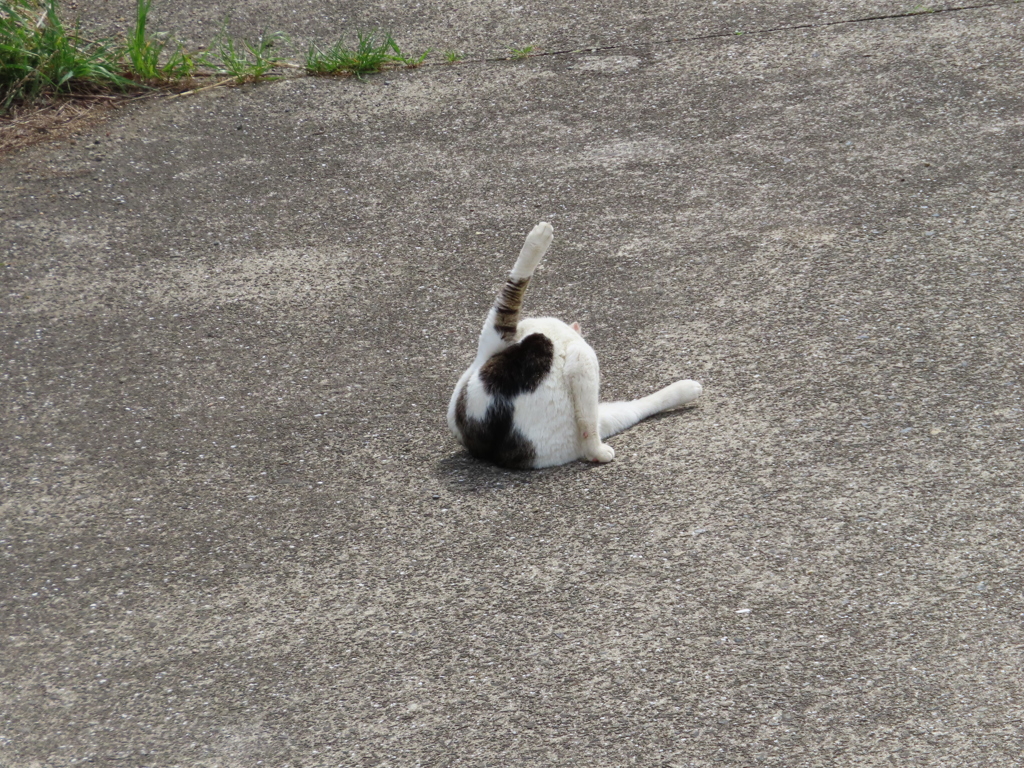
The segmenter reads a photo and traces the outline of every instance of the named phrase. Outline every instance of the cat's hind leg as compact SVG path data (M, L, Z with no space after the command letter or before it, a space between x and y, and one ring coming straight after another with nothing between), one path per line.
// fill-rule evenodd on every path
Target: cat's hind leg
M599 426L599 367L596 355L590 346L581 340L567 344L564 368L564 376L570 388L575 414L579 444L584 458L590 461L605 463L611 461L614 457L615 453L613 448L602 442Z
M511 273L489 312L479 336L477 354L474 366L479 367L491 356L508 347L512 342L517 330L523 298L533 273L550 246L553 238L553 227L545 222L541 222L533 228L527 237Z
M526 239L511 273L511 279L517 279L530 278L539 263L549 248L553 239L553 228L548 222L540 222L531 230Z
M599 404L599 427L601 440L614 435L657 413L686 404L698 398L702 392L702 387L698 382L691 380L683 380L674 383L648 396L630 401L605 402Z

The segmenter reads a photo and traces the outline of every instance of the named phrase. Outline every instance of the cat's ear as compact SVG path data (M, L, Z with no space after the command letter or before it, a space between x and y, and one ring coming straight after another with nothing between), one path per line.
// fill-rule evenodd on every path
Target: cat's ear
M573 322L571 326L573 330L582 335L581 328L580 324L577 322Z

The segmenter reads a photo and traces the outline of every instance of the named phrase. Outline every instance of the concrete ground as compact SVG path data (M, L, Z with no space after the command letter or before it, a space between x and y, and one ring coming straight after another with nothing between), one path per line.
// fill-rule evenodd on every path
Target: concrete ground
M911 3L615 3L334 5L306 2L226 5L162 20L186 39L207 39L225 9L239 25L282 27L301 45L352 24L387 24L406 48L464 48L471 61L348 80L303 78L136 103L75 140L35 146L0 162L0 435L0 766L1020 766L1024 743L1022 207L1024 203L1024 4L1006 2L906 16ZM526 473L500 471L469 459L446 431L449 390L471 357L483 315L528 230L541 218L555 225L555 243L527 298L528 311L579 320L602 361L606 398L637 396L683 376L703 382L703 400L613 438L616 461ZM128 4L91 0L78 10L97 23ZM524 61L494 60L506 44L547 51Z

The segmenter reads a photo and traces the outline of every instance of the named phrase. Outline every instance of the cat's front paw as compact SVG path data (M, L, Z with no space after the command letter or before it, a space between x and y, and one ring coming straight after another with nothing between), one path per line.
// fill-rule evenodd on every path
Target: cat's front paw
M587 460L598 463L607 463L613 460L615 455L614 449L609 445L600 443L594 451L588 451L586 456Z

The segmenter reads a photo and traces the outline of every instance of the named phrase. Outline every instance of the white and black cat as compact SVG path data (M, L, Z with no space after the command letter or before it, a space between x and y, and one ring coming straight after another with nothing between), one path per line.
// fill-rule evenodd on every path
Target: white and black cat
M448 423L455 436L471 455L509 469L547 468L583 458L600 463L613 460L615 451L601 440L626 429L654 414L695 400L702 392L701 384L691 380L678 381L651 395L632 401L599 403L599 364L595 353L580 334L578 322L570 326L555 318L519 318L521 303L532 274L553 240L552 225L542 221L531 231L505 285L488 315L480 335L476 358L457 383L448 407Z

